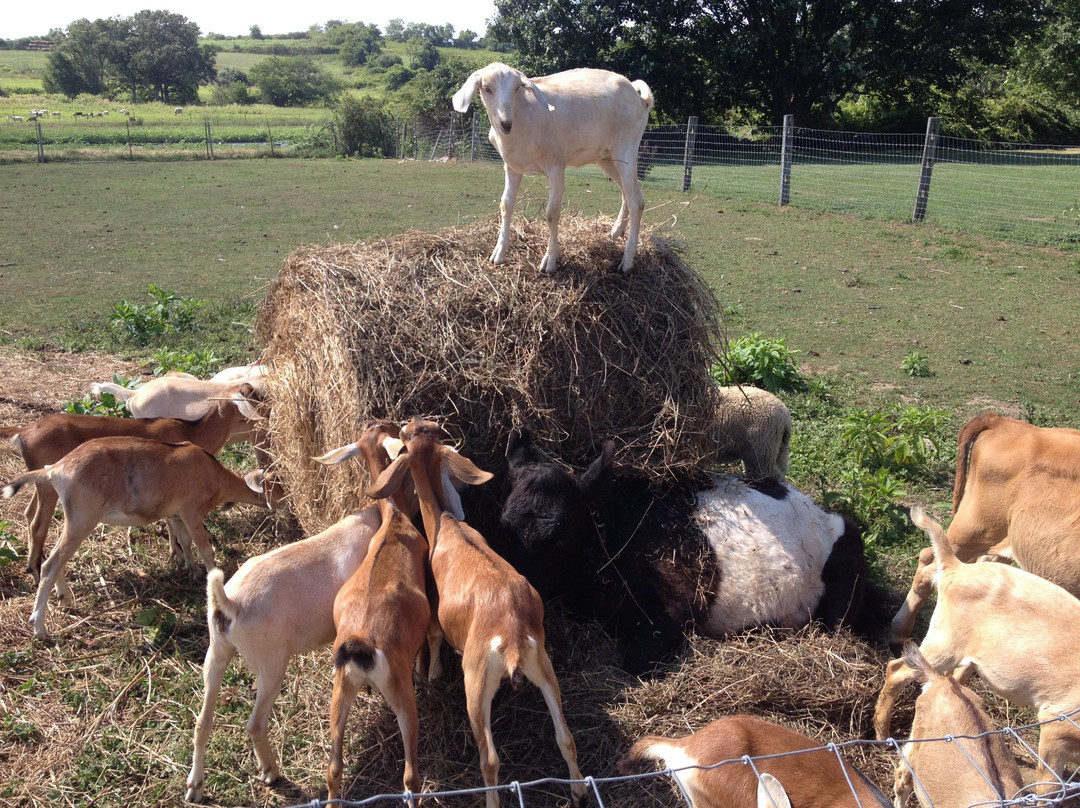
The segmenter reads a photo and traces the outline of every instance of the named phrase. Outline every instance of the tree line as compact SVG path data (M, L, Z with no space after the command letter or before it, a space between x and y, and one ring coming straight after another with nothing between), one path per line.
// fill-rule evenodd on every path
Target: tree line
M336 53L346 67L363 69L402 105L423 112L449 109L449 96L474 66L467 53L477 47L507 51L504 59L534 76L583 65L608 68L649 82L656 98L655 115L658 123L684 123L690 115L731 126L778 123L788 113L802 126L877 131L919 131L930 114L942 117L944 133L997 140L1068 140L1080 135L1080 0L858 0L656 0L647 4L623 0L499 0L486 36L445 26L392 20L384 33L376 25L333 20L292 36L317 39L318 52ZM54 42L45 79L45 90L72 96L83 93L188 104L197 100L199 85L213 84L216 103L335 104L343 88L304 51L282 53L278 38L267 44L256 25L244 47L274 49L246 75L236 70L216 71L214 38L200 42L196 23L166 11L144 11L128 18L72 22L66 31L49 33ZM385 50L386 40L406 43L406 60ZM438 48L459 47L463 56L445 58Z

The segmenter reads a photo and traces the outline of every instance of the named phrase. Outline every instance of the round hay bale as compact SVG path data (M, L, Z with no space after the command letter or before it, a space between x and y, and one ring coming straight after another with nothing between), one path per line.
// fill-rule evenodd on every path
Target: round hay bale
M404 420L414 415L436 418L461 439L461 450L482 468L499 471L508 430L527 426L553 456L575 465L592 460L602 439L613 438L619 446L619 462L658 480L717 465L714 387L709 372L725 342L718 305L708 285L682 261L670 242L646 233L631 277L615 272L620 252L600 221L564 215L559 232L563 253L558 273L548 276L535 270L536 254L546 243L546 223L521 222L510 261L495 268L487 259L498 233L498 217L437 233L415 232L348 245L304 246L290 255L265 297L255 327L275 376L269 388L274 405L270 425L275 457L298 518L307 530L322 529L357 507L367 474L359 462L325 470L309 459L355 439L363 420L374 417Z

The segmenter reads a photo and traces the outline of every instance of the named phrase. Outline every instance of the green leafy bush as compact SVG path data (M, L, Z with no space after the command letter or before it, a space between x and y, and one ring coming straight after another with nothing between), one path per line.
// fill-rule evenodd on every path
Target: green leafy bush
M223 359L214 353L213 349L199 349L188 353L164 348L155 353L152 358L155 363L155 375L163 375L171 371L178 371L192 374L201 378L208 377L218 370L223 363Z
M842 438L853 451L859 465L872 472L883 470L904 473L925 473L928 463L939 456L942 429L949 415L948 411L921 408L915 405L898 404L892 412L870 412L866 410L856 410L846 415Z
M0 567L6 567L18 559L19 555L17 548L17 540L13 532L10 531L11 523L6 520L0 520Z
M748 384L761 387L773 393L802 391L806 389L806 381L799 372L795 360L796 351L788 347L782 338L768 338L756 332L729 343L726 363L712 368L713 378L721 385Z
M111 326L115 331L137 345L145 346L156 338L166 334L191 331L196 329L196 312L204 303L181 296L150 283L147 290L154 301L147 305L134 303L125 299L115 305Z
M914 377L928 377L932 375L930 368L929 357L917 351L910 351L904 358L901 363L901 369L908 375Z
M67 402L61 407L64 412L76 414L97 415L116 417L132 417L125 402L111 393L102 392L96 400L88 395L81 399ZM133 389L136 385L136 380L114 373L112 382L120 386Z

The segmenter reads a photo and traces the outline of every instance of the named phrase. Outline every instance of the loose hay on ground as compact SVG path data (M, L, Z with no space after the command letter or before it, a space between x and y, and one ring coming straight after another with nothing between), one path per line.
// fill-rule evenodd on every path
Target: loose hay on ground
M349 245L307 246L292 253L266 295L255 327L267 361L277 374L271 385L273 447L299 519L308 530L322 529L356 507L365 478L361 464L329 470L314 467L309 458L355 439L359 426L369 417L406 418L417 415L439 417L462 442L462 450L482 467L497 471L509 428L526 425L556 457L572 464L591 460L601 439L617 440L619 462L657 478L718 465L711 374L724 340L719 308L709 286L682 262L672 245L656 235L645 237L631 277L614 272L620 252L598 220L566 216L561 229L564 252L558 273L548 277L528 262L528 250L513 250L511 261L496 268L486 261L498 227L497 218L433 234L416 232ZM543 244L547 226L542 222L524 222L517 236L530 244Z

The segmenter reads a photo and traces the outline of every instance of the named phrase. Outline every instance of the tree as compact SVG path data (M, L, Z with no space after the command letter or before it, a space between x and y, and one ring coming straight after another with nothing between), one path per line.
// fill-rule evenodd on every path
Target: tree
M327 38L331 45L336 45L339 49L339 53L345 65L355 67L365 65L372 59L380 54L382 50L383 38L379 28L373 24L355 23L357 24L342 24L327 30Z
M256 40L260 40L264 38L260 26L256 25L252 25L249 30L249 34L250 38Z
M115 65L126 33L126 25L122 20L116 18L107 20L99 19L92 22L87 19L76 20L70 24L66 33L58 32L59 45L50 53L42 86L47 93L61 93L72 98L82 93L101 95L106 93L110 80L116 73Z
M198 100L198 86L214 78L215 51L212 46L198 44L198 26L181 16L164 11L141 11L133 17L91 21L83 19L72 23L49 58L44 84L46 92L61 92L71 97L83 93L115 95L129 90L133 101L137 96L171 103L191 103Z
M126 42L126 66L136 84L149 88L152 97L168 104L197 102L199 85L214 80L216 50L210 45L200 46L198 39L198 26L181 15L168 12L143 10L132 17Z
M408 41L406 49L410 62L410 67L414 70L422 69L431 70L439 63L441 57L435 46L429 41L418 37L414 37Z
M659 113L679 120L690 114L717 116L737 107L753 110L774 123L789 112L806 125L833 121L839 100L855 91L887 93L897 97L929 97L930 91L959 87L972 60L995 65L1008 58L1010 45L1039 26L1044 0L986 0L974 5L966 0L658 0L646 4L623 0L498 0L491 33L518 46L525 70L537 74L585 64L607 67L651 83Z
M319 67L310 56L271 56L256 63L249 71L250 78L258 88L264 101L277 106L301 106L321 102L329 102L341 89L339 84Z

